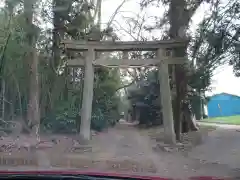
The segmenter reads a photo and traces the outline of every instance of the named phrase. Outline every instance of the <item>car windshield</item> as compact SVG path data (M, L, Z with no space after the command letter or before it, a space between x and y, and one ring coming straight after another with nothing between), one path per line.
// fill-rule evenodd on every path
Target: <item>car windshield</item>
M192 177L236 178L240 173L240 88L239 84L240 66L240 0L36 0L0 0L0 174L9 171L35 172L37 170L43 173L47 171L70 174L76 172L86 175L114 175L141 176L186 179Z

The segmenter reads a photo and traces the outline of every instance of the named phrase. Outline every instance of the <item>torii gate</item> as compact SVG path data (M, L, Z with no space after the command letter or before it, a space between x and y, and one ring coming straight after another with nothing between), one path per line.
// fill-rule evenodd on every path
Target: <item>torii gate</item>
M86 52L84 59L71 59L67 61L67 66L85 66L85 71L84 86L82 108L81 120L80 135L83 139L89 140L91 135L90 130L91 117L92 109L93 91L94 77L94 66L103 65L113 67L128 67L151 66L158 66L160 73L160 92L162 108L164 129L165 141L168 143L175 143L175 137L173 115L171 97L171 92L170 88L169 79L168 64L181 64L185 63L187 58L183 55L180 55L177 53L179 49L186 48L188 41L180 39L181 40L172 40L150 41L143 42L141 41L133 41L121 42L117 41L113 42L109 41L92 42L94 41L89 42L66 40L62 41L62 44L67 51ZM129 51L152 51L156 52L156 58L152 59L129 59L128 54ZM115 51L120 51L124 53L121 59L112 59L107 57L101 58L96 58L96 52L112 52Z

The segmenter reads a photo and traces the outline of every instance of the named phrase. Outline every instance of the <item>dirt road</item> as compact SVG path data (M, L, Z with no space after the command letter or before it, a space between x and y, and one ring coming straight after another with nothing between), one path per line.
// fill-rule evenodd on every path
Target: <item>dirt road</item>
M140 130L130 124L122 122L114 128L108 130L107 132L103 132L93 137L90 143L92 147L92 151L81 154L70 155L75 159L82 157L84 160L89 159L85 169L90 170L117 172L138 174L145 175L155 175L163 177L181 178L184 179L191 176L199 176L232 177L236 177L237 173L236 168L240 167L240 161L232 154L227 156L231 150L238 148L240 136L240 132L225 132L225 130L216 130L206 138L206 143L203 144L193 149L185 156L179 152L172 152L156 151L152 149L157 143L149 138L146 134L140 132ZM35 169L28 167L0 167L2 169L11 169L18 170ZM221 157L219 163L214 162L216 157ZM48 171L51 168L56 170L56 167L47 167ZM93 163L94 160L94 166L88 163ZM84 164L87 161L83 161Z
M240 168L240 126L235 125L217 124L212 124L219 128L217 128L214 132L213 130L205 140L204 144L201 145L193 149L189 154L189 156L196 159L200 159L207 162L211 163L222 164L228 165L231 168L239 168L240 171ZM208 125L213 125L208 123L203 123L203 124Z
M116 159L120 161L125 159L130 161L134 161L140 163L137 165L142 166L149 164L151 167L149 173L153 173L164 177L185 178L191 176L210 176L223 177L236 176L236 170L237 166L229 166L229 164L223 163L217 163L210 161L204 161L200 158L194 157L196 150L197 152L198 147L195 148L190 152L191 156L183 156L182 153L174 152L156 152L152 149L155 145L155 142L148 137L139 132L139 130L132 126L126 123L122 123L114 128L109 130L108 133L103 133L95 139L95 146L101 146L101 152L105 152L106 159ZM205 146L205 153L211 156L210 151L208 153L207 149L212 147L209 144ZM133 169L129 168L128 170L124 167L124 172L129 172ZM223 135L227 135L216 130L217 135L219 133ZM209 138L214 140L214 136L210 135ZM228 133L229 138L232 136ZM219 143L223 143L218 141ZM143 173L147 173L146 171Z

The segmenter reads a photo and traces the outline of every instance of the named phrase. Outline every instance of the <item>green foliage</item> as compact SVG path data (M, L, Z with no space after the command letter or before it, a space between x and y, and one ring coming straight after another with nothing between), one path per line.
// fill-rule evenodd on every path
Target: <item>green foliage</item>
M96 76L94 86L94 90L93 107L91 128L95 130L100 131L109 126L114 124L117 120L119 116L118 115L118 111L117 107L119 102L119 99L117 95L115 90L118 83L117 79L120 77L115 73L109 71L112 71L107 69L103 69L100 71L96 72ZM78 90L71 86L71 89L68 89L68 96L67 100L60 98L53 108L51 112L49 112L43 120L43 124L46 130L54 132L71 133L76 132L78 128L78 122L79 124L81 114L80 113L81 106L80 97L81 91ZM58 86L58 90L64 89L63 83L59 82L63 86ZM61 93L57 93L59 97L62 97L64 95Z
M92 127L97 129L95 130L101 130L109 126L110 126L114 125L119 118L119 114L118 107L120 101L120 97L116 93L117 86L118 88L120 84L120 77L118 71L119 70L114 69L100 68L96 70L96 74L94 88L93 110L92 123Z
M26 104L28 96L27 91L28 87L27 84L29 76L28 74L26 61L24 61L25 55L28 49L24 41L25 37L25 33L23 29L22 20L23 22L23 18L20 13L15 15L9 14L9 10L4 10L7 12L0 15L0 47L2 60L3 70L1 76L5 81L5 99L7 100L6 107L5 112L6 110L6 118L10 118L12 116L19 115L24 116L27 105ZM17 114L8 114L11 111Z
M80 114L82 99L81 95L83 90L83 69L77 67L75 76L72 72L74 68L68 68L64 66L65 60L58 56L57 62L55 67L52 66L53 58L52 45L57 39L52 39L52 30L47 30L42 31L38 39L37 45L39 53L39 63L38 67L39 73L40 97L41 125L41 130L56 133L75 133L79 131L79 127L81 114ZM5 116L10 118L14 116L20 116L25 119L27 114L29 90L29 68L26 54L29 50L26 40L26 26L22 6L23 1L13 0L8 0L5 8L0 14L0 50L2 51L9 35L10 37L4 55L5 64L3 78L7 80L5 98L8 103L5 104ZM86 2L58 0L56 0L54 9L49 9L50 6L44 6L41 10L43 16L41 18L46 22L50 20L45 17L49 17L49 13L53 13L55 19L59 20L58 28L55 28L57 34L61 34L66 38L85 40L94 38L95 33L100 33L98 39L102 38L102 32L96 28L92 14L94 6ZM91 127L96 130L100 131L115 124L119 117L118 106L120 99L117 94L116 91L120 84L119 74L116 70L101 68L96 70L96 75L94 85L94 93L92 117L92 123ZM9 14L10 10L14 11L13 17ZM17 11L13 8L20 4ZM40 6L42 2L38 1L37 4ZM60 50L58 46L56 50Z
M58 106L55 108L53 112L49 113L46 117L42 119L42 125L44 129L42 130L46 131L50 131L54 133L75 133L77 132L76 121L77 115L78 117L79 110L73 107L72 106L70 102L66 102L62 101L63 102L59 102Z
M92 117L91 128L97 131L101 131L105 128L106 128L108 124L107 125L107 120L106 120L104 115L101 109L99 108L100 109L95 109L95 111L93 113Z
M140 124L151 125L158 125L162 124L162 116L160 112L161 108L160 97L160 87L158 79L158 71L159 70L155 69L154 70L148 71L143 78L142 76L141 79L136 82L136 87L134 88L129 87L131 88L128 90L128 97L130 101L130 102L133 106L133 108L140 112L139 122ZM133 114L135 110L132 109ZM134 119L136 116L136 114L134 114Z
M200 24L196 33L192 39L189 48L189 56L192 63L192 70L191 74L190 83L191 87L195 88L199 90L207 90L211 83L211 78L213 75L213 71L218 67L226 63L229 63L234 66L234 71L236 75L238 75L239 57L239 50L237 50L237 45L238 47L240 42L239 35L240 33L238 20L237 20L240 16L239 8L240 4L237 0L233 0L226 4L217 3L213 5L211 14L205 18Z
M102 33L97 25L94 24L93 13L94 5L87 2L81 2L58 0L54 0L54 23L56 34L58 34L59 38L67 37L71 37L71 39L84 40L94 40L99 41L102 37ZM94 96L93 99L92 122L91 127L96 130L100 131L114 123L118 113L116 107L118 106L119 100L116 95L116 88L119 84L119 76L116 71L104 68L95 69ZM55 115L60 115L64 114L62 108L58 111L54 110L59 106L62 107L60 102L65 101L69 102L71 100L67 109L68 114L72 114L70 110L73 106L76 111L75 118L75 123L78 130L79 128L81 114L79 114L81 107L82 98L81 96L83 89L83 70L74 78L70 72L68 72L64 75L57 75L54 73L49 72L48 76L43 76L44 84L44 92L42 96L44 98L51 91L51 111L55 111ZM49 76L54 79L55 85L52 89L44 83L48 83ZM56 58L58 59L57 66L64 64L64 61L60 60L60 56ZM46 14L48 9L43 9L41 13ZM57 44L57 38L52 41ZM46 73L47 69L43 69L43 73ZM46 103L50 100L47 99L43 102ZM71 79L76 78L75 81L71 81ZM69 119L69 117L64 116L65 119ZM45 116L48 116L49 111ZM49 50L49 47L45 48ZM75 56L72 53L71 56ZM64 66L63 69L67 69Z

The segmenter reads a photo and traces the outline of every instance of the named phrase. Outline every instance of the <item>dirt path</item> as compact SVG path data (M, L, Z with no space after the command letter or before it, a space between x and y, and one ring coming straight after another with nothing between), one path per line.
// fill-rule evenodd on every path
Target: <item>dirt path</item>
M211 132L208 137L203 144L199 146L192 150L189 154L189 156L196 159L200 159L207 162L212 163L223 164L227 165L232 168L239 168L240 171L240 126L233 125L215 124L218 128L214 131Z
M230 141L234 139L233 145L237 141L239 142L240 137L231 138L237 134L225 133L221 131L217 131L214 133L226 137L222 139L224 141L217 141L218 136L211 134L207 139L206 143L193 149L188 156L184 156L181 152L172 152L156 151L152 148L157 144L146 134L141 132L141 131L130 124L122 123L113 128L108 130L108 132L103 132L93 137L90 143L92 150L91 152L69 154L77 163L81 162L84 166L83 170L118 172L129 174L154 175L165 177L178 178L185 179L191 176L209 176L222 177L237 176L237 173L234 169L236 164L240 167L239 161L236 159L234 166L230 166L225 162L235 160L233 155L230 159L224 158L223 162L218 164L213 161L206 161L206 158L210 159L214 157L214 147L221 144L221 149L216 157L224 157L226 154L228 147L224 147L224 143L225 141L230 148ZM0 167L2 169L11 169L18 170L35 169L37 168L21 167L5 167ZM52 166L51 169L59 169L59 168ZM219 147L215 147L215 151L217 151ZM65 170L70 168L64 168Z
M181 153L175 152L155 152L152 147L154 146L154 142L148 137L139 132L139 130L132 126L128 124L124 124L117 125L114 129L110 129L107 133L103 133L99 136L97 136L94 143L96 147L101 147L99 153L104 151L105 157L102 156L102 158L109 159L115 159L117 163L125 160L131 162L137 162L138 166L148 166L149 171L144 171L144 173L153 173L160 176L164 177L185 178L192 176L208 176L223 177L236 176L236 172L230 168L227 164L218 164L210 162L202 161L199 159L192 156L184 157ZM124 164L130 169L124 168L122 172L134 172L129 165ZM119 171L119 169L113 169L110 171Z

